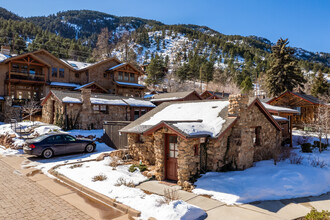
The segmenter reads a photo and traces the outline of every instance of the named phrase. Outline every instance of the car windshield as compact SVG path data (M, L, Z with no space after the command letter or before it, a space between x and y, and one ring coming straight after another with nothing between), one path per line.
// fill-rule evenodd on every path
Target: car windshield
M43 140L47 137L49 136L42 135L33 139L32 140L32 141L37 142L39 142Z

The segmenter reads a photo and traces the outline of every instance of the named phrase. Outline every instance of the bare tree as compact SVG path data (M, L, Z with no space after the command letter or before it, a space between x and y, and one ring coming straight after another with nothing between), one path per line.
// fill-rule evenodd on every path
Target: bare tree
M28 114L30 119L31 122L32 120L32 116L36 113L41 110L41 108L38 102L36 101L30 100L32 101L28 101L25 105L22 106L22 112Z

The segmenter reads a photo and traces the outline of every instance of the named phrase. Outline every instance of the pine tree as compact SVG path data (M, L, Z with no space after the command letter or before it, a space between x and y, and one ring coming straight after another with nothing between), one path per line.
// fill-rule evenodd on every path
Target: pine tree
M151 59L151 61L146 70L147 74L146 84L156 86L154 85L158 84L162 83L165 76L165 65L163 60L157 53L154 58Z
M276 45L272 47L272 51L271 58L270 67L267 71L267 87L270 94L276 96L287 90L290 91L299 86L303 87L303 86L306 81L303 76L300 69L297 64L297 61L293 58L294 50L293 48L288 47L289 42L288 39L284 40L282 38L278 40Z
M311 91L312 95L313 95L317 97L321 95L330 95L330 85L325 79L323 73L319 71L317 75L315 76Z
M253 84L250 76L246 76L246 77L242 82L240 86L241 90L242 88L243 93L249 93L253 88Z

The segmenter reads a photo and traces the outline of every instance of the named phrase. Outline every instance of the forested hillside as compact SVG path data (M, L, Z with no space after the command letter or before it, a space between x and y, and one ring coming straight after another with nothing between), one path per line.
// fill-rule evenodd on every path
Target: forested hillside
M18 54L43 48L60 57L93 62L108 56L116 56L122 60L132 62L138 65L151 63L154 59L160 59L164 68L177 77L180 81L191 80L200 80L205 82L216 81L230 81L235 83L238 87L251 89L252 83L261 78L269 67L269 61L272 43L267 39L256 36L225 35L207 27L194 25L167 25L157 21L131 17L119 17L96 11L82 10L76 10L59 12L50 16L22 18L0 7L0 44L6 44L11 46L14 53ZM306 77L314 77L316 72L330 73L330 53L313 53L300 48L295 48L294 56Z

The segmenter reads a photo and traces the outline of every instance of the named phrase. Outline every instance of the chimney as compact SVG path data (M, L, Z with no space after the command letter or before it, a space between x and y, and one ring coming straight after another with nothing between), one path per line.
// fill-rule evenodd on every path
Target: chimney
M91 95L91 89L87 89L83 88L82 90L81 88L81 95L82 103L82 107L83 111L91 111L92 107L91 106L91 99L90 101Z
M247 108L247 107L249 100L248 95L244 94L238 94L236 95L231 95L230 94L229 99L228 116L231 117L236 117L241 116L242 112L244 112Z
M11 50L10 46L8 46L2 45L1 48L1 53L5 55L10 55L10 48Z

